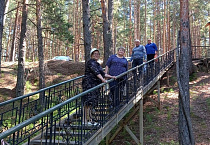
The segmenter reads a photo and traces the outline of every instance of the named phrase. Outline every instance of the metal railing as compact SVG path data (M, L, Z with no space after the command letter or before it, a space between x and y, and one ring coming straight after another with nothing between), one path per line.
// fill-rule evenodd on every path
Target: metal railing
M25 95L0 103L0 131L3 132L8 129L15 126L28 119L60 103L67 100L72 97L82 92L81 81L83 76L80 76L73 79L65 81L61 83L48 87L32 93Z
M192 59L197 59L206 58L210 58L210 46L193 46L191 47L192 51Z
M174 61L174 49L157 58L139 66L131 69L117 77L117 84L110 89L109 84L115 80L112 79L105 83L99 85L84 92L82 92L81 82L82 76L41 90L36 92L1 103L0 102L0 107L6 109L1 112L1 126L4 130L0 135L0 139L12 145L17 145L25 143L36 144L57 144L55 143L64 144L83 144L94 134L109 121L109 119L119 111L122 107L128 103L130 99L136 96L138 89L146 86L163 70ZM90 93L94 93L97 97L93 99L84 100L85 96ZM89 106L89 102L92 102L91 106L89 109L89 118L85 118L85 107ZM44 100L45 101L40 101L39 96L41 92L45 95ZM91 120L91 125L83 122L87 119ZM44 108L39 108L43 106L40 102L44 103ZM36 99L32 100L36 94Z

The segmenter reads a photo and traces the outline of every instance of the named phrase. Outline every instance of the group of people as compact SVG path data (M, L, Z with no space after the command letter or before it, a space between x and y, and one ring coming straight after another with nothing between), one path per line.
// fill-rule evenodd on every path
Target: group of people
M120 46L117 50L117 54L111 55L108 60L106 64L105 71L103 71L103 69L99 63L97 61L99 60L100 56L100 52L97 48L93 48L90 52L90 55L91 59L86 63L85 70L85 75L82 82L83 91L85 91L94 87L100 84L100 83L104 83L106 82L106 78L110 78L115 80L109 83L110 93L111 98L113 102L113 106L116 107L120 104L120 102L119 98L120 94L119 93L122 88L121 87L125 86L126 74L122 77L116 79L116 76L120 75L128 70L128 62L126 58L124 56L125 52L125 48ZM135 67L142 64L142 63L150 60L153 59L158 50L156 44L151 42L151 39L148 39L148 43L146 46L140 45L140 41L139 40L135 40L135 46L132 51L131 59L132 63L132 67ZM83 115L84 121L83 119L84 124L93 124L93 121L91 117L91 109L94 109L90 106L96 106L100 97L100 89L96 89L95 91L92 91L87 94L82 98L82 102L84 103L84 111Z

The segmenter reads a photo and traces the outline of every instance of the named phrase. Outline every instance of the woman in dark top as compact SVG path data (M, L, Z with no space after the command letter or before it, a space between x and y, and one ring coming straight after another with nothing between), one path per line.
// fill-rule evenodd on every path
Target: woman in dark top
M106 82L105 77L110 78L117 78L114 76L112 76L104 73L103 69L97 61L100 57L99 49L93 48L90 52L91 59L86 63L85 70L85 75L82 82L83 91L85 91L98 85L102 83ZM98 98L100 97L100 89L96 89L96 90L90 92L86 95L83 97L84 109L84 123L89 125L90 123L86 121L91 121L90 114L90 112L91 106L95 106L98 102Z
M128 69L128 64L127 60L124 56L125 52L125 48L123 47L119 47L118 50L117 54L110 56L106 64L105 73L108 73L108 71L110 75L117 76L121 74L122 73L126 72ZM111 95L112 102L114 107L118 106L120 102L120 96L123 94L119 94L120 90L123 90L125 85L126 80L126 76L122 76L122 77L115 80L109 83L109 84Z

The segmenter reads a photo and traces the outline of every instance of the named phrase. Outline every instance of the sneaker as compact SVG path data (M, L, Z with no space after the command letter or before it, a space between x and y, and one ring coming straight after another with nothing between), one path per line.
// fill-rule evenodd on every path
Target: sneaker
M99 126L100 124L96 122L83 122L82 124L86 126Z

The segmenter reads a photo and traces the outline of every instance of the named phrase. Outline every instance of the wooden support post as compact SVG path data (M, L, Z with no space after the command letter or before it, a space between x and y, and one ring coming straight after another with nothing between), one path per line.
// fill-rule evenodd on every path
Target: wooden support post
M110 133L108 133L108 135L106 137L106 145L109 145Z
M129 128L126 124L125 126L124 126L126 130L137 144L140 144L139 140L137 138Z
M131 119L137 112L139 109L139 107L137 107L135 108L134 109L131 113L126 119L126 120L120 122L120 126L119 127L115 132L112 136L111 134L111 139L110 137L109 142L110 144L119 133L123 128L125 124L127 124Z
M169 88L170 83L169 85L169 73L168 69L166 73L167 77L167 85Z
M140 99L139 112L140 116L139 114L139 123L140 137L140 143L143 145L143 99L144 98Z
M160 111L161 106L160 99L160 81L157 82L158 95L158 108Z

